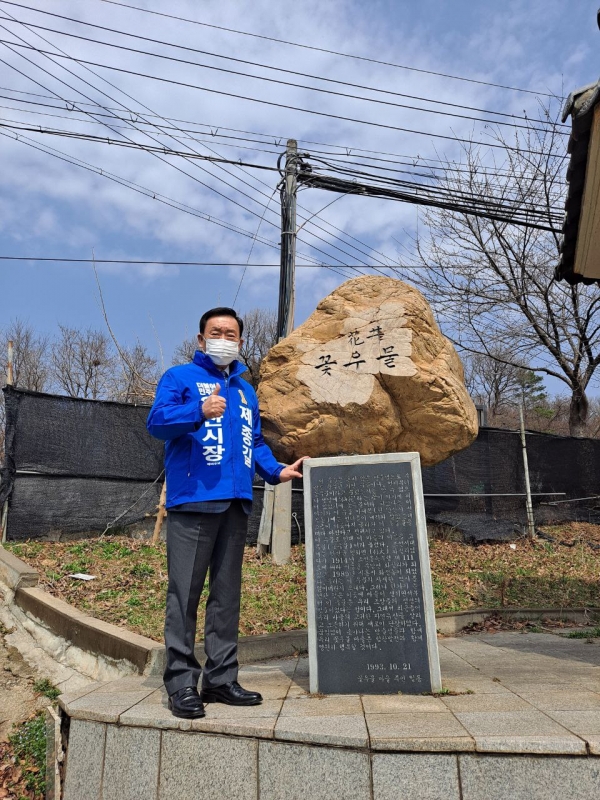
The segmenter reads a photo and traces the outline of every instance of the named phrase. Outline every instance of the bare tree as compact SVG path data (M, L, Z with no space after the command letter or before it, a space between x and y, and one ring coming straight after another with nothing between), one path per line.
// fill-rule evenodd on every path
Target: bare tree
M481 353L467 353L462 357L465 368L465 381L470 394L479 401L486 405L491 415L497 415L501 408L513 401L515 392L518 388L518 369L506 361L506 354L498 351L492 351L492 355Z
M56 385L61 391L70 396L88 399L105 399L109 393L114 373L115 361L112 353L109 339L104 333L90 329L82 331L59 324L60 334L53 346L51 357L53 378Z
M495 198L505 207L511 203L522 215L528 213L533 226L526 227L442 209L430 209L424 213L426 234L417 236L415 249L425 269L404 272L423 290L436 311L447 336L465 351L493 356L501 351L503 363L519 369L532 369L565 382L570 394L569 427L571 436L585 436L589 404L586 390L600 362L600 286L570 285L554 279L554 270L559 258L560 226L556 216L564 207L566 139L549 107L540 113L541 121L531 121L508 142L503 133L492 134L502 156L492 158L481 145L466 145L462 163L447 163L439 182L452 198ZM534 227L541 219L531 215L543 210L549 231Z
M172 362L173 365L177 365L189 363L193 359L194 353L198 348L197 338L191 339L186 338L186 339L176 346L173 357Z
M0 334L0 370L3 377L7 374L8 342L13 341L13 381L15 386L34 391L43 391L46 387L49 377L48 350L48 338L35 333L31 325L18 318L12 321Z
M258 385L260 364L270 349L277 341L277 314L273 310L256 308L243 315L244 329L244 342L240 349L240 359L246 366L248 370L248 379L255 389Z
M44 391L47 385L49 377L48 352L48 338L35 333L32 326L17 317L0 331L0 385L4 384L7 373L8 351L8 342L13 341L13 383L17 387L34 391ZM4 395L0 391L0 459L4 450L5 426L5 414Z
M111 393L113 399L128 403L146 403L153 400L160 375L157 359L150 355L145 346L138 341L135 345L129 348L120 348L119 356L120 366L114 379L114 386Z

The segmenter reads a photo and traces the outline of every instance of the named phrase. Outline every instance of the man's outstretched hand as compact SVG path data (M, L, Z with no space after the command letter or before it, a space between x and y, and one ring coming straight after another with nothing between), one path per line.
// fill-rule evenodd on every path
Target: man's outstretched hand
M305 456L306 457L302 457L292 464L285 466L279 476L281 484L290 481L294 478L302 478L303 476L300 470L301 464L309 457Z

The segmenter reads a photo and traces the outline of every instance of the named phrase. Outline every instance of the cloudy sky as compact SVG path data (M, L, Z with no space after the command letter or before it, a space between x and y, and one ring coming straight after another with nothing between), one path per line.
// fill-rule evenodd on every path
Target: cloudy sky
M459 158L460 147L452 137L490 138L486 123L449 114L509 120L463 109L469 107L507 114L538 114L549 93L559 97L598 78L599 33L595 19L598 2L555 0L510 0L501 4L470 0L308 0L304 2L176 0L123 0L126 4L187 18L185 22L98 0L0 0L0 120L11 127L0 128L0 256L115 259L272 265L278 263L279 211L277 159L288 137L298 138L300 150L359 160L376 153L409 166L435 163L426 159ZM272 267L99 264L98 272L112 326L123 345L141 340L156 354L161 346L168 366L174 346L195 332L199 315L210 306L234 303L242 313L254 307L277 308L278 268ZM342 197L315 189L299 192L299 223L335 201L301 230L297 262L331 267L298 268L296 324L304 321L319 300L353 272L347 267L401 263L418 218L415 207L385 200ZM0 326L18 316L51 336L59 323L84 327L104 326L91 264L0 262ZM13 126L59 130L263 165L271 170L195 161L111 144L20 130ZM273 79L396 103L390 105L275 83ZM386 65L278 42L274 38L390 63ZM389 92L354 89L331 81L343 81ZM314 77L301 77L266 67L297 71ZM82 25L76 21L98 24L115 32ZM220 30L227 27L269 39Z

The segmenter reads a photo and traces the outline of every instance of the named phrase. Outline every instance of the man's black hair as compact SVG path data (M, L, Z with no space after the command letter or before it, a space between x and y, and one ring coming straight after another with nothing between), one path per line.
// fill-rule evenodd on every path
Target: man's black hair
M241 338L243 331L243 320L239 317L234 309L227 307L216 307L204 313L200 319L199 328L200 333L203 334L208 320L214 317L225 316L234 318L238 322L240 336Z

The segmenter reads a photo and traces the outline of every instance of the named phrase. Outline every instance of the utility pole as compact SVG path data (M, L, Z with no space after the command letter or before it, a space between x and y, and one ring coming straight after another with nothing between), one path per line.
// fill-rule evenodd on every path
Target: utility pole
M281 186L281 244L279 298L277 332L278 342L287 337L294 328L295 292L296 230L296 206L298 161L297 140L288 139L285 157L285 169ZM272 558L276 564L288 563L291 553L292 481L275 487L265 484L263 507L258 537L257 552L264 555L271 541Z
M523 408L523 403L519 403L520 428L520 432L522 448L526 495L526 503L527 523L528 535L531 540L536 538L534 517L533 512L532 498L530 484L528 462L526 443L526 437Z
M298 160L297 141L290 138L287 142L284 178L281 189L281 244L279 298L277 334L279 342L293 331L295 303L295 269L296 247L296 204Z
M13 341L9 339L8 344L8 349L7 368L6 381L7 385L12 386L14 383L14 371L13 364L14 360ZM4 543L6 540L7 527L8 509L8 498L3 505L0 523L1 542Z

